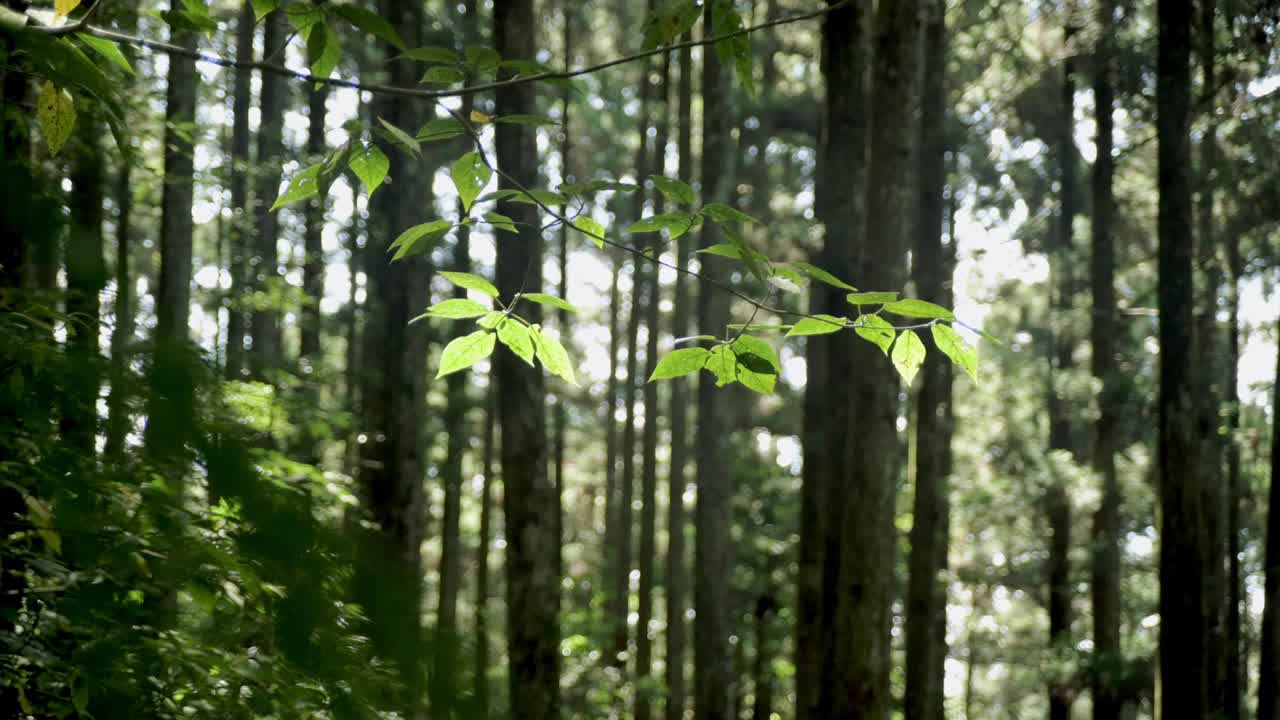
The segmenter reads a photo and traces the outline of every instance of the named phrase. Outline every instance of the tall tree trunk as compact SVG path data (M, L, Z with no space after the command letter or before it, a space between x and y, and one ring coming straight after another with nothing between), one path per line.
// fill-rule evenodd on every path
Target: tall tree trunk
M392 240L406 228L421 222L420 209L429 198L421 164L399 152L391 154L389 174L396 181L370 197L368 214L366 323L363 335L361 404L358 426L367 441L360 445L357 482L372 529L364 534L355 580L355 596L368 615L370 636L374 650L398 669L405 694L392 702L407 718L420 717L423 698L421 631L421 546L425 530L424 466L426 441L423 436L425 383L422 360L426 353L425 327L408 323L426 305L430 268L420 256L389 263L386 251ZM420 44L422 17L418 6L393 0L380 0L379 11L411 48ZM369 113L398 127L417 126L417 106L393 96L375 95ZM407 63L390 63L388 72L390 84L408 87L417 84L416 69ZM387 58L399 51L391 45L381 46ZM261 201L269 204L275 193Z
M946 577L949 527L949 476L951 468L952 410L952 367L940 361L926 364L917 398L915 488L910 538L909 583L906 607L906 688L903 698L905 720L943 720L944 706L943 679L947 651L945 636L947 601ZM915 285L920 297L949 307L952 303L951 268L943 248L947 97L946 68L948 55L945 0L928 0L925 8L923 85L921 89L921 108L918 211L915 231ZM954 228L950 242L954 253Z
M1068 320L1074 304L1075 282L1073 267L1075 261L1074 222L1077 209L1076 188L1076 148L1074 139L1075 52L1074 6L1069 3L1065 10L1064 47L1060 114L1062 118L1056 150L1060 186L1057 225L1051 231L1053 240L1050 257L1050 326L1052 330L1047 407L1049 415L1049 449L1069 452L1078 459L1080 449L1066 389L1069 374L1074 368L1075 341ZM1045 511L1050 533L1047 563L1049 646L1056 655L1067 652L1070 642L1072 592L1070 558L1072 515L1071 499L1059 473L1053 470L1045 496ZM1069 720L1074 694L1067 677L1050 677L1048 690L1049 720Z
M752 671L754 694L754 702L752 710L752 720L770 720L773 713L773 676L772 663L774 655L772 637L770 631L771 619L776 616L776 602L767 588L757 599L755 611L755 654ZM769 557L765 563L766 579L772 568L773 558Z
M489 556L492 531L492 492L494 469L496 418L495 389L491 384L486 392L482 464L482 477L479 539L477 550L477 572L475 610L475 632L474 687L475 717L479 720L486 720L489 716L490 697L488 680L489 664L489 600L490 571Z
M1262 618L1261 649L1257 716L1258 720L1277 720L1280 716L1280 413L1273 412L1270 483L1267 514L1264 568L1264 606ZM1273 407L1280 408L1280 351L1278 351L1277 368Z
M1199 193L1197 197L1196 262L1201 283L1194 339L1197 356L1197 437L1202 438L1200 447L1202 502L1206 510L1208 564L1206 568L1206 647L1208 667L1208 713L1216 718L1225 712L1226 674L1226 512L1227 488L1223 471L1223 448L1219 432L1222 388L1220 328L1217 321L1218 301L1223 278L1214 223L1214 187L1217 169L1217 105L1215 55L1216 0L1200 0L1197 32L1207 125L1200 143Z
M255 276L254 289L271 293L281 280L278 255L279 215L270 209L277 198L284 147L283 140L284 113L288 104L290 87L286 78L280 74L263 72L261 76L260 119L257 136L256 172L258 176L254 197L256 224L255 251L250 266ZM282 345L278 311L273 309L254 310L251 321L253 346L250 362L255 379L264 380L265 372L282 367ZM273 12L264 19L263 58L275 58L282 50L287 39L284 12Z
M249 66L254 58L255 15L251 0L245 0L242 4L238 20L235 57L238 65L235 71L233 90L231 157L229 185L232 218L229 247L230 301L227 334L225 372L227 379L240 379L245 371L246 312L237 305L254 285L249 280L247 273L250 216L248 172L250 160L250 138L249 115L252 103L251 84L253 70Z
M638 562L640 574L637 631L636 684L635 720L651 720L653 697L647 686L652 673L653 643L651 635L656 581L657 459L658 435L658 419L662 413L659 403L658 384L646 381L652 375L657 365L661 291L657 266L652 266L646 274L644 321L646 329L645 362L643 374L638 380L644 383L643 396L645 411L642 438L642 498L641 525ZM670 126L668 104L670 69L670 56L665 54L661 61L661 74L656 88L657 126L650 165L655 174L665 174L664 161ZM661 245L655 238L648 246L656 258L662 251ZM655 212L663 212L663 200L660 193L654 196Z
M850 412L853 338L843 333L807 337L807 373L804 404L804 452L801 508L796 637L796 669L797 719L827 720L833 692L835 609L840 566L840 530L848 477L848 456L843 450L852 421ZM867 73L871 60L871 2L857 2L826 15L822 30L822 61L827 100L819 143L815 209L826 230L817 264L846 281L854 280L854 242L866 222L867 124ZM846 311L845 292L825 284L813 285L810 312L841 315Z
M67 332L66 353L76 366L67 379L60 428L62 441L82 457L94 457L98 422L97 402L100 386L99 330L101 325L99 297L107 279L103 245L103 227L106 172L100 145L101 125L87 118L81 118L77 130L76 155L70 175L73 190L69 197L70 229L65 251Z
M1204 527L1194 415L1192 245L1190 151L1191 78L1190 69L1192 4L1189 0L1158 0L1157 94L1159 282L1158 287L1160 342L1159 444L1161 530L1160 555L1160 656L1162 717L1205 717L1208 709L1206 680L1209 676L1204 613L1208 538Z
M131 374L129 366L130 346L134 334L135 320L133 313L133 279L130 260L130 237L132 229L133 188L131 180L131 163L122 158L116 171L113 195L116 208L115 227L116 242L114 275L115 293L113 308L113 326L110 341L110 391L108 396L104 456L108 463L117 463L122 459L130 424L128 401Z
M308 405L313 409L320 410L320 382L317 376L321 360L321 303L324 295L325 273L325 261L322 237L325 222L326 202L324 197L318 196L308 201L304 216L304 250L302 282L305 300L300 310L299 330L300 338L298 369L301 373ZM327 86L308 88L308 127L307 156L314 159L323 155L325 148ZM315 465L320 462L320 438L314 436L304 427L302 433L300 458Z
M685 665L686 630L685 615L688 564L685 537L686 514L683 497L687 482L689 387L686 378L675 378L670 385L670 428L671 438L668 493L668 542L665 585L666 607L665 684L667 690L664 720L683 720L686 694ZM679 56L677 147L680 179L691 184L693 179L692 144L692 48L683 48ZM677 338L687 337L690 325L690 288L686 277L693 236L688 232L677 239L675 260L678 270L675 279L672 319L672 337Z
M694 434L698 492L695 512L694 665L695 720L729 720L733 672L731 613L732 548L731 536L733 480L726 462L729 430L728 399L708 373L700 375L697 393L698 423ZM701 169L703 201L728 202L733 184L728 176L731 108L728 79L717 53L707 48L702 57L703 131ZM697 297L698 326L700 333L721 336L729 319L728 295L707 287ZM705 223L700 234L703 248L719 243L721 234L714 223ZM719 31L713 20L713 6L728 0L712 0L704 9L704 34L712 35ZM701 271L713 281L727 281L727 271L723 263L710 263Z
M502 465L507 541L507 612L510 706L529 720L552 720L559 717L559 539L555 535L560 510L553 485L548 478L544 378L541 370L529 367L512 353L501 349L493 358L498 391L498 415L502 424ZM517 291L540 292L543 284L541 274L542 240L534 207L501 200L498 211L513 218L521 231L516 235L505 234L497 240L496 281L507 303ZM535 38L530 29L536 26L532 0L505 0L494 5L494 34L497 50L506 59L532 59L536 55ZM503 124L495 128L498 166L514 181L531 188L537 181L536 133L526 126ZM495 108L498 116L535 113L535 88L527 84L498 89ZM530 322L538 322L541 314L537 305L527 304L522 311ZM498 186L511 189L513 182L502 177Z
M568 421L567 396L556 397L553 436L553 462L557 504L562 506L565 486L565 458L567 425ZM572 96L572 85L565 84L560 98L561 108L561 127L560 158L563 181L568 182L574 175L571 165L572 139L570 128L570 112ZM559 280L558 297L568 299L568 248L570 229L567 223L561 225L558 240L557 256L559 267ZM564 70L569 71L572 61L574 16L571 10L572 0L566 0L561 6L562 32L562 49L564 53ZM570 313L563 308L557 311L557 326L563 341L567 347L571 340ZM560 543L564 543L563 515L557 515L556 535ZM567 205L562 205L560 209L562 215L566 215L569 209ZM563 576L565 570L561 566L557 573Z
M1238 234L1233 232L1226 239L1229 291L1228 351L1225 396L1227 407L1227 463L1228 507L1227 511L1228 549L1226 716L1227 720L1241 720L1244 716L1243 694L1247 684L1243 674L1246 664L1243 659L1241 604L1243 600L1241 564L1241 506L1247 491L1242 483L1240 448L1240 399L1238 395L1238 379L1240 323L1239 314L1242 265Z
M1120 632L1121 610L1120 578L1121 498L1115 460L1118 427L1122 398L1116 370L1116 331L1115 258L1113 224L1114 209L1113 182L1113 123L1112 51L1114 31L1114 0L1102 0L1097 8L1099 37L1095 54L1094 89L1096 129L1096 157L1092 173L1091 283L1092 305L1091 348L1091 373L1101 385L1093 444L1092 467L1102 483L1100 503L1093 519L1091 578L1095 666L1092 678L1093 720L1120 720L1122 708L1120 686L1123 659Z
M617 636L620 630L616 626L619 618L625 617L627 592L625 585L619 587L618 576L630 562L622 556L621 489L617 470L618 440L616 413L618 404L618 358L621 331L619 325L621 306L619 284L624 260L618 251L612 253L612 268L609 298L609 375L606 385L605 412L605 473L606 495L605 522L605 585L606 598L604 611L607 634L604 645L607 649L607 664L618 666L626 661L618 647Z
M887 356L868 342L856 342L850 356L855 371L850 381L851 401L856 413L844 446L848 467L843 500L838 583L833 586L836 599L832 718L886 719L890 710L890 629L896 537L894 521L899 458L897 430L899 379ZM918 141L916 105L918 99L920 19L918 0L878 4L875 25L876 62L871 67L872 89L867 180L866 224L844 239L852 246L856 282L871 288L898 289L905 284L905 250L911 242L915 145Z
M362 232L368 225L355 201L356 191L352 191L352 212L346 228L348 287L348 296L344 319L345 324L344 391L345 408L352 419L362 417L359 394L363 382L360 333L361 306L358 277L364 270L365 251L360 248ZM343 465L346 473L354 478L359 454L359 427L354 423L346 432ZM349 177L349 187L358 188L358 181Z

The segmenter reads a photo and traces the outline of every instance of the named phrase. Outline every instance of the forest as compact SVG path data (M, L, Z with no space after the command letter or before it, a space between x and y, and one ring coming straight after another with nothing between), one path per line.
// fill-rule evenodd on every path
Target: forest
M817 720L1280 720L1280 0L0 0L0 718Z

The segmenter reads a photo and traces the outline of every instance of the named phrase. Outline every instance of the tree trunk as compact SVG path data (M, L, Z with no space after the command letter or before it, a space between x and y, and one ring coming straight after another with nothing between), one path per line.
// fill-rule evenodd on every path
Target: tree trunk
M664 720L683 720L686 694L685 667L686 630L685 613L688 562L684 535L686 520L684 496L687 480L689 388L686 378L675 378L670 384L670 428L671 438L668 495L668 541L665 586L666 608L665 684L667 689ZM692 147L692 48L680 50L678 90L677 149L680 179L691 184L693 179ZM675 261L678 269L675 279L672 319L672 337L677 338L687 337L690 325L690 287L685 277L692 245L692 234L686 233L677 240Z
M827 720L831 708L836 592L839 583L840 531L848 474L848 458L843 450L852 421L850 412L853 338L845 333L807 337L807 374L804 403L804 447L796 626L796 713L798 720ZM818 154L818 177L815 190L817 215L827 231L816 264L847 281L855 281L853 258L855 240L866 222L867 123L867 71L871 61L871 2L857 2L826 15L822 30L822 61L827 100ZM843 290L815 282L811 292L810 312L840 315L848 312Z
M619 252L613 251L609 309L609 330L610 372L606 385L605 412L605 479L606 483L605 534L605 626L607 634L604 643L608 665L619 666L626 658L619 653L617 639L619 618L625 618L627 593L625 585L619 586L618 577L629 562L622 554L621 491L617 470L618 440L616 415L618 400L618 354L620 342L619 320L621 305L619 285L623 260Z
M771 620L776 614L776 602L770 593L767 591L758 597L755 612L755 654L752 673L753 677L754 701L752 712L752 720L770 720L773 712L773 672L772 668L773 648L770 627ZM765 563L766 581L772 568L772 557Z
M554 488L547 475L548 449L545 422L545 390L542 370L526 366L515 354L501 349L493 356L498 393L498 415L502 424L502 465L507 542L507 597L510 706L528 720L552 720L559 717L559 539L555 535L560 510ZM497 240L496 281L508 303L516 291L541 292L542 241L535 209L525 204L500 201L498 211L513 218L520 229L518 235L505 234ZM532 0L505 0L494 5L494 36L498 52L507 59L533 59L536 51L533 29L536 24ZM532 188L537 181L536 135L530 127L503 124L495 128L497 163L511 179L501 178L499 188L512 188L513 181ZM535 87L526 83L497 90L496 113L500 116L535 113ZM526 320L538 323L541 314L537 305L527 304L521 308Z
M131 374L129 365L130 347L134 334L135 322L133 311L133 279L130 260L130 237L132 229L133 192L130 163L122 160L118 166L113 192L116 209L115 227L116 243L114 276L115 294L113 309L114 323L110 340L110 390L107 403L107 417L104 456L109 463L117 463L122 459L130 426L130 415L127 399L130 394Z
M1113 177L1113 123L1112 52L1114 29L1114 0L1102 0L1098 8L1099 39L1095 53L1094 90L1096 129L1096 155L1092 177L1092 241L1090 270L1092 302L1091 371L1101 387L1093 444L1092 467L1102 483L1100 503L1093 519L1091 578L1095 667L1092 676L1093 720L1120 720L1123 704L1120 689L1123 667L1120 627L1122 605L1120 583L1121 561L1121 497L1115 461L1122 397L1116 369L1116 336L1115 254L1112 222L1114 214Z
M694 436L698 494L695 512L694 611L694 684L696 720L729 720L732 704L733 670L731 612L732 549L731 536L733 481L727 461L729 423L727 395L717 388L709 373L699 376L697 395L698 422ZM728 202L733 184L728 176L731 108L728 79L716 52L706 49L702 56L703 131L701 169L703 201ZM721 336L729 319L728 295L707 287L698 295L698 326L700 333ZM721 234L714 223L703 224L700 241L704 248L719 243ZM728 276L724 263L708 263L701 271L713 281L725 282ZM718 30L713 23L713 5L728 0L713 0L704 9L704 34L713 36Z
M420 163L399 152L391 153L389 175L396 180L370 198L368 214L366 322L363 335L361 404L357 431L367 439L361 446L356 478L366 516L373 523L362 539L355 580L355 596L367 613L373 649L397 668L405 692L391 702L406 718L420 717L423 701L421 629L421 546L425 530L424 467L424 417L425 377L421 364L426 354L425 327L408 323L425 305L428 294L428 265L420 256L389 263L386 248L402 230L421 221L420 210L430 199ZM422 18L417 6L392 0L380 0L379 10L411 48L419 44ZM416 106L394 96L375 95L369 113L398 127L417 126ZM390 84L411 87L417 83L416 69L407 63L390 63L388 72ZM387 57L399 52L391 45L381 46ZM259 200L269 205L275 194Z
M324 295L325 261L322 238L326 211L325 198L317 196L307 202L304 218L303 288L305 299L301 308L299 323L300 339L298 367L302 377L304 396L309 407L320 412L320 381L317 376L322 359L321 350L321 303ZM327 86L308 88L308 115L309 119L307 152L308 158L317 158L323 155L325 148ZM317 465L320 461L320 438L313 436L305 426L301 428L301 446L299 455L306 462Z
M1160 341L1159 446L1161 530L1160 555L1160 658L1162 717L1205 717L1208 711L1206 680L1210 676L1207 659L1204 579L1208 572L1206 553L1208 538L1204 527L1194 415L1192 247L1190 152L1191 79L1190 74L1192 3L1188 0L1158 0L1157 100L1159 281L1158 286Z
M260 122L257 133L257 150L255 166L258 177L254 195L256 226L255 251L250 263L251 272L255 275L254 289L273 295L282 281L278 255L279 215L270 209L277 197L281 177L284 115L289 99L290 85L284 76L264 71L261 75ZM281 331L279 325L279 311L272 309L254 311L251 318L253 346L250 362L255 379L266 380L266 372L282 366ZM284 12L273 12L264 19L263 58L270 59L282 53L287 37Z
M1240 449L1240 399L1238 395L1238 379L1240 323L1239 314L1242 265L1238 235L1231 232L1226 241L1229 278L1229 301L1228 350L1226 384L1227 419L1228 527L1228 550L1226 720L1241 720L1244 716L1243 694L1248 684L1243 674L1246 664L1243 659L1241 604L1243 600L1241 561L1242 545L1241 506L1248 491L1242 481Z
M952 412L952 369L939 352L923 369L921 386L917 397L915 490L910 538L909 583L906 607L906 688L903 699L905 720L944 720L943 680L946 655L947 567L949 524L949 476L951 468ZM951 277L952 265L945 256L943 244L947 102L946 66L948 55L944 0L928 0L925 10L923 83L921 97L918 218L915 229L915 285L919 297L949 307L952 303ZM954 228L950 240L954 254Z
M103 203L105 195L105 169L100 141L101 125L84 116L77 125L76 154L70 175L73 191L69 196L70 228L65 251L67 332L66 353L75 365L67 380L60 427L61 440L70 448L88 459L94 458L98 421L97 401L100 387L99 331L101 325L99 296L106 283L106 269L103 254Z
M492 534L492 489L494 473L496 418L495 388L491 385L486 392L486 399L483 444L480 524L477 554L477 573L475 611L475 635L474 686L475 717L479 720L488 720L490 704L488 674L490 668L488 631L489 621L490 570L489 559L490 538Z
M566 396L557 396L555 405L553 451L553 462L557 504L563 506L565 482L565 457L568 416ZM571 166L572 138L570 127L570 112L572 97L572 86L565 84L560 98L561 106L561 129L560 156L563 181L568 182L575 177ZM568 224L561 224L558 240L559 285L558 297L568 299L569 240L570 229ZM571 10L573 3L567 0L561 6L562 24L562 47L564 54L564 70L569 71L572 62L574 16ZM570 313L562 308L557 313L557 326L564 344L568 346L571 341ZM558 523L555 534L560 543L564 543L563 515L557 515ZM568 205L562 205L560 209L562 215L568 214ZM558 569L558 574L564 576L563 566Z
M849 359L856 371L850 380L850 400L856 412L844 445L848 470L844 485L838 583L829 585L836 594L833 694L830 718L887 719L892 705L889 684L891 657L890 629L896 538L894 523L899 458L897 425L899 377L886 355L867 341L854 343ZM875 62L871 69L872 87L865 227L847 229L854 260L854 281L863 287L895 290L905 285L905 250L911 243L914 161L918 133L914 109L918 100L920 19L918 0L878 4L875 25ZM827 172L835 173L843 166L832 162Z
M239 15L236 40L236 68L233 90L231 158L229 185L232 218L229 247L230 298L227 335L225 372L227 379L241 379L245 369L245 357L246 313L237 306L254 286L249 280L247 272L250 215L248 173L250 158L250 138L249 115L252 103L251 87L252 69L248 66L254 59L255 14L250 0L244 0Z
M1266 530L1264 599L1265 603L1262 616L1261 657L1259 671L1258 720L1277 720L1280 716L1280 541L1280 413L1273 413L1272 424L1271 468ZM1278 352L1277 368L1273 407L1280 408L1280 352Z

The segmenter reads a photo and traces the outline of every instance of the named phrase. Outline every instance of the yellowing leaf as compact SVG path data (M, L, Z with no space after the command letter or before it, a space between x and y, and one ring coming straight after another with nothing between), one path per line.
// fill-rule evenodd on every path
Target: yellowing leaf
M56 86L49 80L41 85L37 102L37 116L51 154L57 155L65 145L71 134L75 124L76 114L73 98L67 91Z
M60 18L66 16L81 4L81 0L55 0L55 18Z
M467 368L492 354L496 343L496 338L493 332L486 330L481 330L455 339L448 344L442 352L440 364L436 379Z
M486 124L493 121L493 116L476 110L472 110L469 117L471 122L478 124Z
M930 327L935 344L941 352L958 365L976 382L978 378L977 371L978 360L976 348L972 346L958 333L951 326L939 324Z
M891 359L895 367L902 376L905 382L910 385L924 361L926 353L925 346L913 330L905 330L899 335L892 352Z

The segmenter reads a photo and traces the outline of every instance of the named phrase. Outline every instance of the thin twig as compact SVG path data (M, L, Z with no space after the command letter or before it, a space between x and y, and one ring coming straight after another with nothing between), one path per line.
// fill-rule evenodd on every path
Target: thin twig
M89 27L88 22L103 3L103 0L95 0L77 21L59 26L48 26L33 24L27 24L32 31L53 36L67 35L84 30Z
M822 17L850 4L853 0L841 1L810 12L781 18L710 37L670 44L573 70L543 72L449 90L427 90L320 76L263 61L242 62L165 42L119 32L84 22L90 13L76 23L56 28L32 24L27 26L33 31L59 35L80 31L120 44L131 45L229 68L259 70L300 80L380 94L431 100L463 96L527 83L551 80L565 80L598 72L605 69L688 48L708 45L742 36L765 29Z

